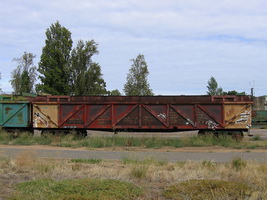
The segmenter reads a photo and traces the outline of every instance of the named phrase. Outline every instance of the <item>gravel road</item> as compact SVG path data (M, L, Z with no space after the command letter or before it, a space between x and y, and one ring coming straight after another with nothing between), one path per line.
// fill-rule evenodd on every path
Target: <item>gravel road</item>
M159 152L147 151L143 152L137 151L132 152L122 151L95 151L87 150L67 149L63 148L49 149L49 147L43 148L28 148L24 146L14 146L16 147L8 146L0 146L0 155L13 158L23 152L29 152L33 155L39 158L46 158L69 159L75 158L88 159L92 159L115 160L122 160L123 158L138 159L152 159L171 162L186 161L192 160L193 161L197 161L210 160L216 162L228 162L237 157L240 157L246 160L251 160L261 162L267 162L267 153L263 152Z

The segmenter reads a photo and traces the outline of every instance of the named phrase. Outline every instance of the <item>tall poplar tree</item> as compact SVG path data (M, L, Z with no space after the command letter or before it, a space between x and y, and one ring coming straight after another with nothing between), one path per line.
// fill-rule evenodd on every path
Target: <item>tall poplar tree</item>
M63 26L62 27L58 21L51 25L46 31L46 36L45 45L42 50L42 53L38 68L40 75L39 77L41 82L37 87L37 91L42 92L49 93L53 95L69 95L71 90L70 83L70 54L72 47L73 42L71 38L71 32Z
M129 68L129 72L127 75L127 81L125 85L124 86L124 91L126 95L131 96L146 96L153 95L152 88L151 90L148 82L147 77L149 74L147 63L146 63L144 55L139 54L136 58L131 60L133 63L130 69Z
M72 50L71 57L71 65L72 95L79 95L77 96L86 95L102 95L107 93L106 88L106 84L103 78L102 79L101 66L97 63L92 61L92 56L99 53L97 47L97 43L93 40L89 41L85 41L79 40L76 47Z
M222 95L223 93L223 89L220 87L218 87L218 84L216 80L212 75L209 81L208 80L208 84L207 88L208 88L207 94L210 95Z

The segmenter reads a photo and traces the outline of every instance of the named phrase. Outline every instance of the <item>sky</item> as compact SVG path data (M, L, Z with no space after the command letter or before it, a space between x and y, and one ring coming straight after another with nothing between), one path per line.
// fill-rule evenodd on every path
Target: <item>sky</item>
M21 57L24 52L33 53L36 57L33 64L38 65L46 37L45 32L51 25L57 21L72 33L73 46L76 46L78 40L94 40L98 45L99 54L93 57L93 61L100 64L108 90L123 90L127 75L132 64L131 59L136 58L138 54L143 54L147 63L149 72L148 79L151 88L156 95L205 95L207 91L207 83L211 76L215 77L220 87L225 91L234 90L250 94L250 88L254 87L254 96L267 95L267 0L172 0L96 0L48 0L44 1L28 0L0 0L0 70L1 74L0 87L6 93L13 92L10 82L12 70L16 69L17 63L12 59Z

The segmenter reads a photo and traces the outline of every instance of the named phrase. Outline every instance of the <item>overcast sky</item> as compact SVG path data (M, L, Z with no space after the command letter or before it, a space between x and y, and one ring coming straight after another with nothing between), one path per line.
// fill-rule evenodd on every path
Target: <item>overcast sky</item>
M242 92L250 93L250 88L255 87L255 96L267 95L267 0L261 0L156 0L96 0L48 0L44 1L28 0L0 0L0 70L2 74L1 87L3 91L10 92L12 88L9 81L11 77L11 71L16 68L16 63L12 62L13 58L21 57L25 51L36 55L34 62L37 67L45 41L45 30L58 20L60 24L68 29L72 34L75 47L78 40L95 40L99 46L99 54L92 58L101 65L104 79L106 81L108 90L119 89L122 93L127 74L132 63L130 59L136 58L139 53L144 55L150 72L148 79L153 92L160 95L195 95L207 94L207 82L213 75L224 91L236 90Z

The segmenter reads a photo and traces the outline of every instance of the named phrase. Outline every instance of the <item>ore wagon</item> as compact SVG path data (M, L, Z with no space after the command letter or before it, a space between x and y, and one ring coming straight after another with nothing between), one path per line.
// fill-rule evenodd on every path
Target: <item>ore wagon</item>
M19 130L28 130L28 131L32 129L31 116L31 106L28 97L17 96L13 95L1 95L0 98L0 127L12 132L15 132Z
M59 130L66 131L76 130L84 133L88 130L111 130L116 132L122 130L147 131L174 131L197 130L201 133L209 132L235 134L243 134L244 131L248 131L251 126L251 108L253 101L247 96L209 96L206 95L202 96L86 96L82 97L64 96L42 96L36 97L33 101L33 129L45 131L54 131Z
M253 111L252 112L252 126L255 128L266 128L267 126L267 110L255 110Z

